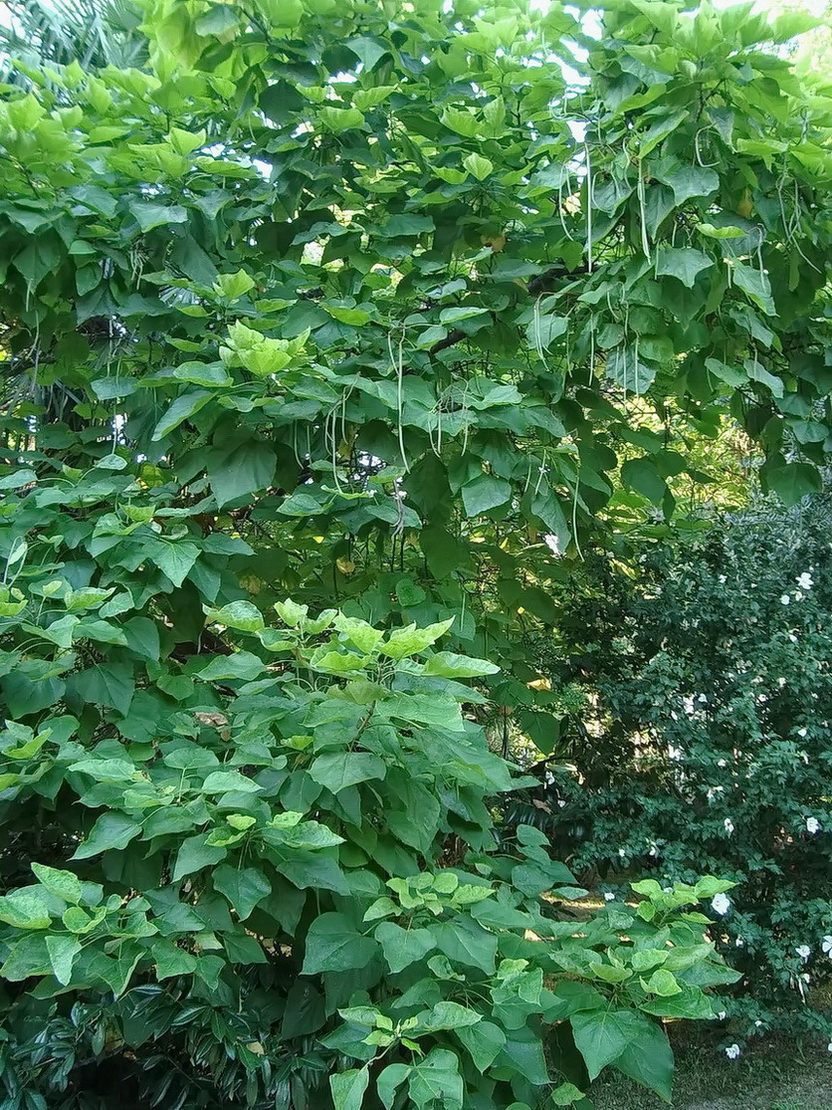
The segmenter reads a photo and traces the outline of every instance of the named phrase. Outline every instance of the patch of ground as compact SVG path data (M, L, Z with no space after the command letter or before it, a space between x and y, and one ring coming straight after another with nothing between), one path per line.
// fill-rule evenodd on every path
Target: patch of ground
M676 1046L677 1073L672 1110L832 1110L832 1055L824 1048L808 1048L784 1042L770 1042L755 1048L736 1061L729 1061L713 1042L701 1041ZM624 1078L612 1074L595 1085L592 1094L597 1110L669 1110L665 1102Z

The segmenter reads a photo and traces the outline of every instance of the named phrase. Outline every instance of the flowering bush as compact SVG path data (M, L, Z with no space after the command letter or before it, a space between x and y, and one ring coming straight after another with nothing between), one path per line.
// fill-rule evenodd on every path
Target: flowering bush
M763 508L716 526L696 542L662 546L643 557L640 579L633 588L606 564L567 613L569 631L590 628L595 639L567 657L557 678L564 682L579 678L595 692L595 720L583 723L585 741L571 751L577 774L560 774L548 792L551 834L578 870L599 867L604 888L614 888L616 872L645 869L667 884L705 871L723 875L740 884L729 895L717 894L711 906L722 922L714 939L744 977L722 1006L732 1020L726 1051L738 1040L776 1027L831 1032L832 1022L819 1001L832 976L832 732L832 629L830 625L832 524L829 499L791 510Z

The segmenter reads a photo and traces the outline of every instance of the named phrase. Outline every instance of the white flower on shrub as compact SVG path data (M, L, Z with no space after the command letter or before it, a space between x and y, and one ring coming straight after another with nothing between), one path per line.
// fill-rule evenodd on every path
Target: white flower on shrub
M807 728L803 727L797 730L797 735L804 739L807 736L808 732Z
M811 954L811 950L810 946L804 944L799 946L795 949L796 953L804 960L807 960Z
M717 766L721 768L723 768L727 767L727 760L723 758L718 761Z
M735 1043L725 1048L725 1053L730 1060L736 1060L741 1054L741 1047L736 1043Z
M796 590L794 594L794 600L799 601L803 599L804 595L800 590Z
M735 947L741 948L745 946L745 940L739 935L735 940Z
M730 900L725 893L718 893L712 898L711 905L714 912L720 915L725 915L729 910L731 906Z
M608 891L604 892L604 897L605 901L609 902L615 900L615 893Z
M814 584L811 574L807 572L803 572L796 580L801 590L808 591Z
M783 605L787 605L790 603L791 599L789 594L784 594L780 596L780 600Z
M726 1020L728 1014L724 1011L720 1011L717 1015L717 1020L722 1021Z
M831 1053L832 1053L832 1042L830 1042L827 1046L828 1051Z
M806 821L806 828L809 833L813 835L817 834L820 831L821 827L820 823L816 817L809 817Z
M730 836L734 833L735 827L731 819L727 817L723 822L726 833Z
M832 957L832 935L825 935L822 939L822 950L825 955Z

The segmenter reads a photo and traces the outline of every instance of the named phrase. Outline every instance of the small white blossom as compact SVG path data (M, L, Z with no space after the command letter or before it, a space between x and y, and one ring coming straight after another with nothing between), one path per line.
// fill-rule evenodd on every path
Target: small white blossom
M805 738L807 735L807 731L808 731L805 727L801 727L803 728L798 729L798 736Z
M803 973L800 977L804 983L809 984L811 981L811 976L807 973Z
M786 679L782 677L778 677L777 681L778 685L778 687L782 689L786 684L787 680Z
M783 605L787 605L790 603L791 599L789 594L784 594L780 596L780 600Z
M725 893L718 893L712 898L711 905L714 912L720 915L725 915L731 907L731 903L730 900Z
M619 857L623 859L626 855L626 853L625 849L621 848L619 848L618 853Z
M813 835L817 834L820 831L821 827L820 823L816 817L809 817L806 821L806 827L808 832Z
M822 940L822 950L824 954L828 956L832 956L832 935L825 935Z
M764 1023L760 1020L756 1020L755 1023L755 1027L760 1028L763 1024Z
M794 598L797 602L798 601L802 600L804 596L802 592L800 590L796 590L794 594Z
M812 576L807 572L803 572L796 580L801 590L808 591L814 584Z
M718 580L720 584L724 584L727 580L726 576L724 575L720 575L718 579Z
M734 824L730 818L725 818L723 823L726 832L729 836L733 834L735 830Z
M744 939L740 936L738 936L735 941L735 946L742 949L745 945Z
M724 1011L720 1011L717 1015L717 1020L722 1021L726 1020L728 1014Z
M615 893L608 891L604 893L604 897L605 901L609 902L615 900Z
M830 1042L827 1046L828 1051L831 1053L832 1053L832 1042Z
M717 764L717 766L721 768L725 768L727 765L727 760L725 759L720 759Z
M741 1050L738 1044L734 1043L726 1048L725 1052L728 1058L735 1061L741 1054Z
M700 703L707 703L708 700L706 695L703 693L698 695L697 701Z
M804 960L807 960L811 954L811 950L810 946L804 944L799 946L795 949L796 953Z

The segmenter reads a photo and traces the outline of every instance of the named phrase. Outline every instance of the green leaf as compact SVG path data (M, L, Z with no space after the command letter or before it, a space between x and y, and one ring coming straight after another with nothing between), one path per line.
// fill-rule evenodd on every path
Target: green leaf
M207 775L200 789L204 794L217 794L231 791L252 794L259 792L263 789L250 778L236 771L214 771Z
M658 276L667 275L675 277L688 288L692 288L699 273L713 266L715 259L694 248L683 248L662 248L658 250L656 261L656 272Z
M665 1034L658 1024L646 1021L640 1028L638 1033L616 1058L614 1062L616 1069L657 1093L670 1104L672 1096L672 1087L674 1068L673 1054Z
M498 673L500 668L487 660L477 659L448 652L439 652L430 656L425 663L424 674L447 678L469 678Z
M666 998L680 993L682 989L672 972L662 969L657 969L647 981L642 980L642 985L647 992Z
M770 282L767 274L756 268L740 261L735 261L732 265L732 278L733 284L747 294L750 300L765 313L772 316L776 315L776 310L772 296Z
M397 973L414 963L421 960L437 946L430 929L414 928L405 929L392 922L383 921L375 929L375 938L381 944L384 957L392 972Z
M423 651L437 641L444 633L448 631L454 622L454 617L422 628L417 628L415 624L409 625L390 634L386 642L381 646L380 651L396 661Z
M643 394L649 389L655 377L656 370L642 362L635 344L618 347L609 353L606 363L606 374L609 379L629 393Z
M786 506L797 505L807 494L819 492L822 488L822 481L818 470L808 463L792 462L770 470L764 467L763 474L770 489L774 491Z
M479 181L485 180L494 170L494 166L491 160L475 153L471 153L463 159L463 164L468 171L473 176Z
M262 870L250 867L241 870L222 864L214 870L212 878L214 887L227 898L240 920L245 920L259 903L271 893L271 884Z
M209 390L200 389L181 395L174 400L167 412L157 424L151 437L153 441L158 441L167 436L186 420L193 416L203 408L212 398L213 394Z
M363 1100L369 1081L369 1068L366 1064L362 1069L352 1069L344 1072L332 1074L329 1079L333 1100L334 1110L361 1110Z
M505 1045L506 1041L505 1033L494 1023L487 1021L481 1021L475 1024L456 1028L454 1032L470 1054L475 1066L480 1073L484 1073L494 1062Z
M430 1010L416 1015L417 1024L414 1028L414 1035L419 1035L449 1030L456 1030L474 1026L482 1022L482 1015L468 1007L452 1001L441 1001L434 1004Z
M149 201L132 200L129 204L129 210L138 223L143 234L157 227L185 223L188 218L187 210L181 205L166 206Z
M252 653L240 651L228 656L217 656L201 670L195 676L206 682L221 682L237 679L250 681L260 677L266 668L265 663L258 657Z
M409 1078L409 1095L418 1108L432 1105L437 1101L446 1110L462 1110L464 1091L463 1081L459 1071L458 1059L454 1053L446 1049L434 1048L424 1059L412 1067Z
M548 350L554 340L567 332L568 328L568 320L564 317L548 314L543 315L536 315L526 329L526 334L529 345L536 350Z
M348 130L362 127L365 122L364 114L356 108L339 108L332 106L326 106L320 109L319 114L321 120L327 129L337 134Z
M246 632L257 632L265 627L265 623L262 613L252 603L244 601L235 601L218 609L204 608L208 619L233 629Z
M584 1099L584 1094L572 1083L567 1082L562 1084L552 1092L551 1097L552 1103L556 1106L569 1106Z
M395 1063L389 1065L379 1074L376 1084L376 1089L379 1097L387 1110L392 1110L397 1090L411 1074L412 1069L409 1065Z
M327 912L314 919L307 935L305 958L301 974L312 975L327 971L345 971L365 967L379 950L376 941L357 932L341 913Z
M488 475L482 474L463 486L461 491L462 499L466 515L470 519L503 505L509 501L512 492L511 485L503 479Z
M371 779L383 779L388 771L382 759L372 754L356 752L344 752L342 753L326 753L317 757L309 768L308 772L311 778L335 794L349 787Z
M637 459L629 459L621 466L621 477L624 484L640 493L654 504L660 505L668 491L667 483L659 474L654 464L648 456Z
M55 977L62 985L67 985L71 982L73 966L76 958L82 949L82 944L75 936L57 935L47 935L46 940L46 945L52 970Z
M72 859L85 859L107 851L124 849L131 840L141 833L141 825L123 813L114 812L101 815L94 824L89 834L73 854Z
M68 904L77 904L82 901L83 889L81 882L72 872L57 869L38 863L32 863L31 868L41 884L48 890Z
M371 72L382 58L389 53L390 47L384 39L372 36L360 36L347 40L344 44L350 51L358 57L367 73Z
M160 938L155 940L151 948L151 956L155 966L156 976L159 981L182 975L191 975L196 970L197 960L192 954L179 947L167 939Z
M488 974L494 974L497 949L497 937L467 917L458 917L457 919L440 923L433 930L439 950L453 962L478 968Z
M645 1039L652 1045L655 1026L645 1017L632 1010L614 1009L610 1005L604 1009L578 1012L572 1015L570 1020L576 1045L584 1059L590 1078L595 1079L604 1067L618 1059L632 1043L634 1045Z
M173 882L177 882L184 877L214 865L224 859L228 853L226 848L213 846L207 843L208 833L201 833L183 840L177 853L172 875Z
M269 488L275 474L276 458L273 448L267 443L257 440L253 440L235 446L228 450L215 451L210 454L207 467L208 474L219 508Z
M372 627L368 622L341 614L334 616L333 625L341 633L364 654L368 654L376 648L383 638L383 632Z

